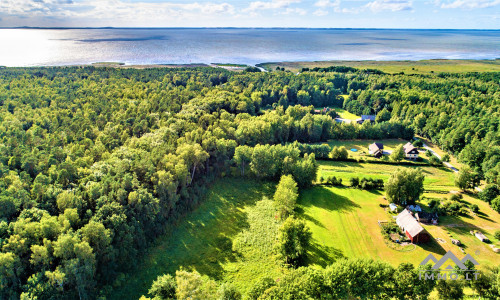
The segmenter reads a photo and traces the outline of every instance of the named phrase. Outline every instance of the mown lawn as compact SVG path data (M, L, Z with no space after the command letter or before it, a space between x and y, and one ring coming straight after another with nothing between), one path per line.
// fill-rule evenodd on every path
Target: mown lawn
M346 110L342 108L336 107L332 107L337 113L338 114L340 118L351 120L356 120L360 118L362 118L361 117L351 113Z
M405 143L409 142L401 139L384 139L380 140L331 140L327 143L330 147L339 146L344 146L348 151L350 156L354 158L358 158L362 157L367 159L370 158L368 150L369 145L375 142L382 143L384 146L384 151L386 150L393 151L397 146L407 144ZM356 149L359 151L355 152L351 151L351 149Z
M324 266L338 258L357 258L361 257L379 259L395 266L403 262L418 264L431 252L438 258L451 249L459 257L465 256L458 247L452 244L450 238L456 238L465 244L465 252L474 256L481 266L494 265L498 264L500 254L493 253L489 245L481 242L469 233L470 230L480 230L488 236L493 243L500 244L493 237L493 233L500 228L500 215L492 210L487 204L471 197L465 197L463 200L480 205L481 215L470 217L446 217L442 218L439 226L424 226L434 238L442 238L445 242L441 243L434 240L427 244L417 246L414 250L408 252L395 250L386 245L378 224L377 220L389 220L393 217L378 204L389 204L383 197L383 192L373 192L343 187L333 187L317 186L303 191L299 200L298 214L305 220L313 233L313 246L310 252L310 263L320 266Z
M446 168L437 168L429 166L403 166L384 164L350 162L330 161L321 161L321 162L318 174L318 178L323 177L335 176L338 178L342 178L344 185L348 184L350 178L355 177L363 178L364 177L387 180L398 168L420 168L425 176L424 187L426 190L445 191L456 190L454 183L454 173L450 170Z
M168 273L173 274L181 267L197 271L221 282L232 282L242 293L246 293L256 280L266 276L278 279L288 271L277 261L273 251L273 246L281 221L276 218L272 200L275 184L246 179L224 178L210 187L206 199L197 209L186 215L178 225L158 241L157 246L152 247L135 269L117 281L112 292L107 295L109 299L137 299L147 291L157 276ZM465 251L475 257L482 266L496 265L500 254L494 254L490 247L469 234L469 230L481 230L499 247L500 241L494 240L493 233L500 228L500 215L492 210L486 203L465 194L463 202L479 204L480 214L469 217L442 217L439 226L424 226L434 238L442 238L444 243L435 241L406 252L393 249L385 244L377 220L389 220L393 217L379 205L389 203L383 197L383 191L367 191L343 187L315 186L301 191L296 211L298 217L306 221L313 235L313 243L308 252L307 264L319 267L327 265L339 258L371 258L385 261L395 266L402 262L419 263L430 253L440 256L450 249L461 258L464 254L452 244L450 238L457 238L465 244ZM320 161L319 174L336 176L344 179L345 185L352 176L387 179L397 166L379 164ZM453 175L451 171L424 166L425 188L437 191L425 194L426 199L421 202L424 207L428 198L446 198L450 195L442 193L453 189Z

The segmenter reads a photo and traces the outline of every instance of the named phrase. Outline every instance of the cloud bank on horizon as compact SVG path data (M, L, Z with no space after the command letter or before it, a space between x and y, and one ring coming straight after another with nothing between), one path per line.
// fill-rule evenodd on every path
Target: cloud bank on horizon
M30 26L45 27L101 27L105 26L124 27L314 27L337 28L451 28L500 29L500 0L281 0L236 1L222 0L183 0L171 1L149 0L0 0L0 27Z

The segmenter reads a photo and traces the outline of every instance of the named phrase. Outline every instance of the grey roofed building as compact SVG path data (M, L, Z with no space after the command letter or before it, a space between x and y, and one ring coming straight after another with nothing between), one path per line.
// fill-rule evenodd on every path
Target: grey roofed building
M369 120L371 122L375 122L376 116L374 115L362 115L361 118L360 118L356 120L358 124L362 124L364 121Z
M377 157L379 157L383 155L383 144L381 143L372 143L374 144L370 144L368 148L369 152L369 154L373 155Z
M410 240L414 243L422 242L426 242L430 240L430 237L423 227L419 223L407 209L405 209L396 217L396 223L405 233Z

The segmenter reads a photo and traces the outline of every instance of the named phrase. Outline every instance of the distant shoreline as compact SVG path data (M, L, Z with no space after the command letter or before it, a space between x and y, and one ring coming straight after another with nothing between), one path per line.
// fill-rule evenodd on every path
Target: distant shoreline
M265 62L254 65L272 72L277 67L290 71L295 72L301 71L304 68L323 68L331 66L347 66L362 69L375 68L388 73L422 74L446 72L456 73L463 72L500 72L500 58L494 59L444 59L412 60L343 60L321 61L299 61ZM190 68L205 67L222 68L233 71L240 71L249 65L229 63L202 63L180 64L128 64L121 62L97 62L88 64L35 66L25 67L8 67L0 66L0 69L7 68L47 68L70 67L100 67L132 69L171 68Z
M476 28L374 28L362 27L358 28L354 27L348 27L344 28L340 27L268 27L42 27L20 26L15 27L0 27L0 29L26 29L49 30L95 30L118 29L135 30L133 29L142 30L156 30L154 29L162 30L171 29L175 30L184 29L197 29L195 30L204 29L244 29L267 30L339 30L411 30L420 31L424 30L435 31L500 31L498 28L486 28L482 29Z

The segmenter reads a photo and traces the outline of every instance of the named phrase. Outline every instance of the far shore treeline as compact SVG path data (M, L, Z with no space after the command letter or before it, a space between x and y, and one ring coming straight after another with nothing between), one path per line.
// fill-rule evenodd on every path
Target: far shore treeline
M286 71L260 72L231 72L220 68L134 69L98 67L49 67L45 68L1 68L0 77L0 299L88 299L94 299L110 290L115 280L141 262L149 246L204 199L209 184L224 176L250 176L277 182L283 174L291 174L299 186L309 186L315 179L315 160L321 158L315 152L305 154L297 143L319 143L334 139L372 139L399 138L410 140L417 134L427 138L471 168L476 177L494 185L500 180L499 124L500 120L500 73L480 73L413 75L368 72L350 68L295 74ZM326 278L332 287L344 265L337 262L323 271L299 269L284 280ZM377 115L376 123L346 124L335 121L336 112L321 113L314 109L326 107L343 108L356 115ZM378 262L352 261L345 264L367 265L377 274ZM394 275L416 272L413 266L402 265ZM384 294L386 286L376 286L375 296ZM489 199L493 208L499 211L500 201ZM338 290L339 295L354 295L348 290ZM369 286L355 295L368 295Z

